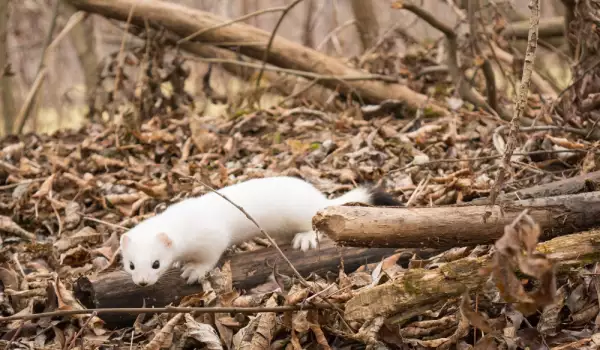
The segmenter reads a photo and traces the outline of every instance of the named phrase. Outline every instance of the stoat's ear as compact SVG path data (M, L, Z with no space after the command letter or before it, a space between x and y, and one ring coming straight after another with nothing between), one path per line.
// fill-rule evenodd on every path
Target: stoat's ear
M162 232L157 235L157 236L159 240L165 247L170 248L172 247L173 242L167 234L163 232Z
M129 244L130 244L131 240L131 238L126 234L122 234L120 240L122 250L126 249Z

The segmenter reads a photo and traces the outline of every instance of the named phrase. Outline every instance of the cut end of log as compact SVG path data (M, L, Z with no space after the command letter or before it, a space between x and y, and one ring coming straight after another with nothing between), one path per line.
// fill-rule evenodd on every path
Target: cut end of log
M339 215L335 215L327 214L322 211L318 211L316 215L312 219L313 229L320 233L322 233L334 240L338 239L337 238L337 232L342 232L345 226L346 220L343 216Z

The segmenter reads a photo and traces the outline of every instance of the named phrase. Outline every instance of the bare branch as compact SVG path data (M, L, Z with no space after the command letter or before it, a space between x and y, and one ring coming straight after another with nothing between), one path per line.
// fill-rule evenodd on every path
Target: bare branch
M515 103L515 112L511 121L503 162L500 168L493 188L490 194L490 205L494 207L497 196L503 185L507 171L509 171L512 156L516 147L516 135L519 131L519 121L523 115L527 101L528 94L537 47L539 19L540 19L540 0L530 0L529 7L531 11L529 35L528 43L524 62L523 73L517 99Z
M263 58L262 62L262 66L257 76L256 83L256 88L260 88L260 84L263 74L274 39L279 28L285 17L289 12L291 10L298 4L304 0L296 0L289 5L288 5L281 15L272 32L266 49Z

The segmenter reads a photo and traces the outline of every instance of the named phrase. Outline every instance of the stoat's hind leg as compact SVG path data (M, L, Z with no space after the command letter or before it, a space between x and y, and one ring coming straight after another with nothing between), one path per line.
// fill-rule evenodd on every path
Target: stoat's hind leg
M310 249L316 249L318 246L318 241L322 240L323 236L322 234L311 230L306 232L297 233L293 238L292 245L294 249L299 249L303 251L306 251Z

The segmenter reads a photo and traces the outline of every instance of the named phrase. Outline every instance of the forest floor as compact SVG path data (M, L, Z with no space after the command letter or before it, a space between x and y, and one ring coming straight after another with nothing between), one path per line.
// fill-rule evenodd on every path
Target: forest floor
M233 288L233 272L225 267L203 290L181 302L187 307L246 307L307 306L306 310L245 314L232 311L188 314L169 312L138 317L131 327L109 328L100 314L60 315L64 311L84 309L73 291L79 277L94 278L120 269L119 234L176 201L210 191L203 183L219 188L253 178L288 175L304 178L332 198L366 182L378 185L408 207L433 207L466 203L492 194L508 139L509 122L477 109L456 96L448 71L423 73L424 66L433 65L430 48L422 47L401 59L378 52L370 63L371 73L404 75L412 88L452 107L448 116L431 116L426 109L412 110L396 104L362 105L349 99L334 98L325 106L297 97L262 108L253 95L225 96L225 103L217 102L209 87L199 99L178 90L186 80L184 66L159 52L154 53L155 72L149 69L142 89L136 89L135 80L129 80L93 113L96 118L80 130L63 130L50 135L27 134L7 137L0 141L0 244L0 315L17 317L0 321L1 342L20 349L68 349L110 345L125 349L132 343L148 349L189 348L203 344L208 348L319 348L352 349L366 346L386 348L514 348L593 349L600 345L597 271L593 260L570 266L555 273L552 260L533 254L541 230L524 214L494 246L457 247L424 257L416 253L403 260L400 252L350 271L332 270L331 274L305 276L306 284L284 275L292 283L283 283L275 268L271 279L247 291ZM598 171L596 142L585 129L555 125L524 127L514 136L517 146L501 190L507 193ZM507 273L502 281L473 277L467 289L413 290L407 284L442 273L441 287L454 278L447 269L461 266L481 276L517 266L535 278ZM547 121L548 104L538 93L531 93L524 112L527 117ZM267 240L260 238L234 248L235 253L269 248ZM204 115L208 104L227 106L221 115ZM57 311L58 315L27 319L30 314ZM119 116L119 121L100 122L101 115ZM501 96L502 103L510 104L508 96ZM142 48L133 56L148 54ZM596 230L585 233L596 238ZM507 260L499 261L499 251Z

